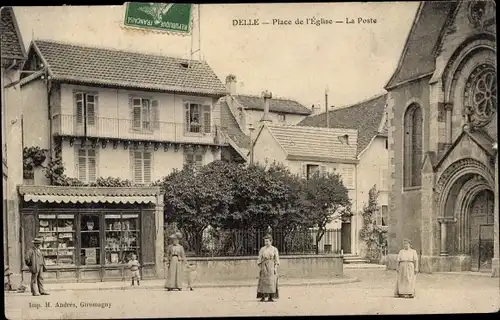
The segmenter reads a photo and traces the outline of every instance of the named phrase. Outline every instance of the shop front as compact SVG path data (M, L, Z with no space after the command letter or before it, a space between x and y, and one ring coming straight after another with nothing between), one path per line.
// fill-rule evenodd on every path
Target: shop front
M21 186L18 191L22 197L21 206L21 219L23 258L35 237L43 238L42 250L48 271L44 274L47 281L87 282L124 280L130 275L126 265L134 253L142 265L141 272L143 279L162 277L163 245L163 200L158 188L102 188L35 186ZM23 271L27 270L25 265Z

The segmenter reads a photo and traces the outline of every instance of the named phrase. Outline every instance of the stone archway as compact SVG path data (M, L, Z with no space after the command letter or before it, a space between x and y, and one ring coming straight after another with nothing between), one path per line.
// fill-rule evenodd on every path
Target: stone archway
M435 191L438 195L436 204L439 212L438 220L441 224L441 243L440 256L462 257L460 264L460 270L478 270L480 254L479 249L479 229L486 230L484 226L489 223L492 230L493 210L484 208L481 203L487 201L486 208L492 208L493 202L494 179L490 167L472 158L464 158L453 163L440 175ZM487 256L490 262L492 257ZM491 231L491 243L493 240Z

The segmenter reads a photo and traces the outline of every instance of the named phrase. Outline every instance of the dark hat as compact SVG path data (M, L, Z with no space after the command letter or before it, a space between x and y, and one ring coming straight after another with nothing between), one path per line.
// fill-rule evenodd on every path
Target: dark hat
M34 238L32 241L34 244L41 244L43 241L43 239L39 237Z

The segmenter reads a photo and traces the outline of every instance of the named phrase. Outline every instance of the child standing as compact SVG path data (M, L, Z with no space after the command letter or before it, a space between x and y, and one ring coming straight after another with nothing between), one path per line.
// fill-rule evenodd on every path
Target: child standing
M187 265L188 281L188 286L190 291L193 291L193 285L196 280L197 276L196 269L196 265L195 265L191 263Z
M137 284L138 286L140 285L139 280L140 282L140 272L139 274L140 263L138 262L136 254L132 254L131 258L128 263L128 267L130 268L132 275L132 284L130 285L134 286L134 281L137 280Z

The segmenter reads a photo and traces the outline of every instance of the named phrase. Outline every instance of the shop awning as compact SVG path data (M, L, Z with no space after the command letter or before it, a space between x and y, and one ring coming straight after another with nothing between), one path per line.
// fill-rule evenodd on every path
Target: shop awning
M129 204L138 203L156 203L156 197L150 196L143 197L137 196L120 196L116 197L112 196L91 196L93 197L85 196L65 196L43 195L33 195L27 194L23 196L25 201L41 202L48 203L125 203Z
M135 203L141 204L156 203L160 192L159 187L100 187L96 188L88 187L72 187L50 186L19 186L19 192L25 201L41 202L46 203L116 203L132 204Z

